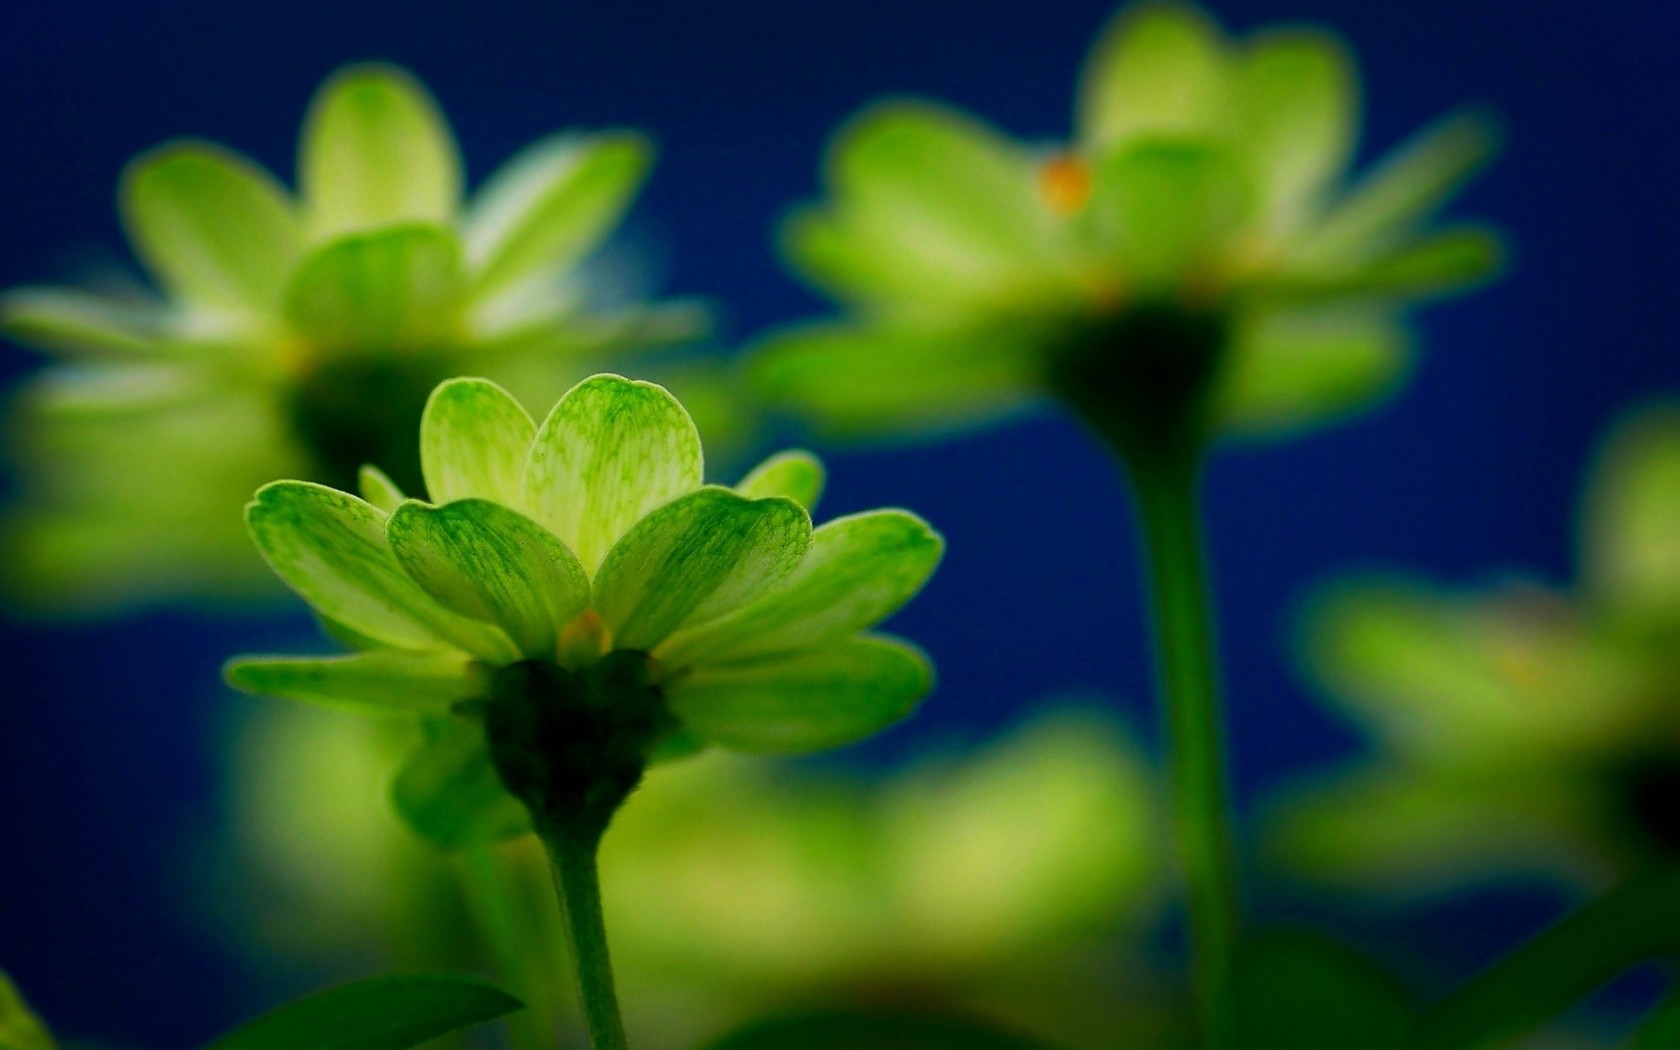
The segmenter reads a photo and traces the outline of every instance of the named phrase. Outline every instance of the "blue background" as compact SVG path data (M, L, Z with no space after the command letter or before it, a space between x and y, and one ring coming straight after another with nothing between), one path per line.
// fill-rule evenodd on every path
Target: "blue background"
M1348 754L1354 738L1315 707L1289 663L1289 618L1305 587L1354 567L1392 566L1459 583L1522 565L1560 582L1572 572L1572 520L1581 472L1604 425L1629 404L1680 385L1675 316L1678 149L1672 83L1680 8L1670 2L1222 0L1214 10L1235 31L1283 18L1323 21L1343 31L1363 61L1367 159L1462 102L1482 102L1504 117L1511 146L1456 210L1504 226L1516 247L1513 273L1489 291L1426 312L1423 365L1407 390L1381 413L1290 443L1226 452L1207 481L1239 784L1246 804L1294 771ZM289 174L303 104L324 75L347 60L384 57L410 66L432 87L456 127L475 180L525 142L560 126L630 124L656 134L663 158L635 216L636 227L669 255L668 290L716 298L734 339L824 308L777 266L768 233L781 208L812 195L825 136L856 107L887 92L939 96L1030 139L1065 135L1075 70L1111 6L1104 0L617 3L422 5L8 0L0 64L0 286L68 277L82 260L121 249L111 198L117 172L136 151L185 133L223 142ZM166 612L95 626L0 624L6 687L0 707L0 960L60 1030L164 1048L197 1042L252 1008L253 988L194 921L177 873L214 805L214 729L227 703L214 684L219 659L289 628ZM936 655L942 683L917 720L864 753L887 762L933 735L983 735L1054 692L1097 687L1122 698L1132 722L1148 728L1148 665L1128 511L1106 458L1066 420L1048 417L931 447L831 454L829 513L906 502L947 533L951 554L930 588L895 624ZM1466 966L1488 957L1552 905L1473 909L1475 921L1438 924ZM0 373L9 381L34 366L30 355L0 347Z

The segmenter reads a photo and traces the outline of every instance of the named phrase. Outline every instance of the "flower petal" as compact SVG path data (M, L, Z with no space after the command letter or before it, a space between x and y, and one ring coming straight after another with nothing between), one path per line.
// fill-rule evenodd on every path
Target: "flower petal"
M517 400L496 384L484 379L456 378L437 386L427 401L420 429L420 456L429 498L438 505L475 496L518 509L523 503L523 477L527 458L536 434L536 425Z
M877 106L852 121L835 139L829 158L829 181L838 199L834 222L790 226L787 242L792 258L820 280L830 275L848 279L828 265L830 260L844 264L849 245L885 266L921 270L963 299L978 299L1011 287L1041 285L1057 260L1054 250L1055 216L1038 196L1036 164L1025 151L969 117L928 103L896 102ZM847 291L887 291L859 287Z
M369 464L364 464L358 472L358 491L362 499L377 509L387 514L393 513L407 498L400 488L381 469Z
M823 323L793 327L772 334L754 349L748 376L764 400L803 413L826 434L838 437L936 431L1001 417L1023 409L1035 401L1039 379L1033 350L1037 343L1030 335L995 326L986 330L917 328L905 325Z
M1201 134L1215 129L1224 117L1230 85L1230 63L1222 30L1189 4L1154 2L1130 6L1106 28L1088 58L1081 79L1077 137L1087 149L1099 153L1132 137L1153 134Z
M825 485L825 470L820 460L812 454L803 450L789 450L772 455L757 466L735 486L735 491L749 499L762 499L774 496L784 496L803 506L808 512L813 511Z
M263 486L246 510L246 521L259 551L285 583L323 614L365 636L400 649L431 649L447 643L494 662L516 659L518 654L499 630L456 616L438 605L406 575L389 548L385 536L386 516L353 496L310 482L282 481Z
M318 92L306 119L300 156L299 187L306 206L310 233L316 239L393 223L422 222L453 223L460 199L460 160L448 124L423 86L406 72L391 66L367 65L350 67L335 74Z
M658 507L629 530L604 560L596 577L595 606L612 632L616 648L650 650L684 623L700 623L732 611L788 576L805 556L811 537L810 517L798 504L784 498L749 500L723 488L707 487Z
M474 272L474 293L485 297L539 273L570 267L595 247L622 216L642 184L652 160L652 146L644 137L630 132L609 132L592 135L563 134L551 137L524 150L491 178L476 200L466 221L465 238L467 257Z
M1110 154L1097 166L1091 211L1109 254L1133 283L1143 287L1143 294L1182 282L1197 265L1206 264L1217 256L1250 212L1251 190L1229 151L1210 144L1149 139Z
M287 277L300 249L298 223L284 190L265 172L238 155L208 144L186 142L164 146L135 160L123 173L120 196L123 223L135 248L150 270L173 292L194 305L218 313L255 317L270 316L279 304Z
M662 387L613 375L600 375L584 380L563 396L539 429L526 467L524 507L577 554L585 569L593 573L614 543L650 510L701 486L703 473L700 439L691 419L679 403Z
M1355 142L1358 122L1358 88L1356 66L1337 37L1316 31L1294 29L1259 36L1240 60L1235 72L1233 131L1240 136L1261 176L1256 187L1274 231L1298 220L1349 162Z
M23 343L55 351L109 355L113 357L152 357L168 352L161 337L164 318L160 309L148 303L131 302L65 288L24 287L7 290L0 298L0 329L9 337Z
M313 251L298 268L286 293L285 314L292 327L318 350L399 352L435 349L461 326L461 312L465 286L458 244L450 231L428 226L411 226L340 238Z
M809 552L799 567L778 586L736 612L674 634L658 651L659 658L672 668L729 661L821 645L880 622L914 596L922 587L943 555L944 540L918 517L900 510L879 510L836 519L813 531Z
M1239 325L1219 390L1217 412L1224 428L1250 435L1288 431L1362 408L1396 386L1410 364L1409 339L1400 324L1382 312L1309 310L1305 311L1251 311Z
M427 726L427 740L410 755L391 787L395 809L417 834L445 850L492 843L529 832L530 820L527 809L506 791L489 757L480 722L459 717L437 720Z
M559 631L589 604L589 579L573 553L548 531L516 511L486 500L466 499L435 507L410 500L391 516L387 530L391 548L402 568L430 595L451 611L503 627L525 658L554 659Z
M1420 298L1450 293L1494 277L1502 266L1505 251L1497 233L1482 227L1457 227L1436 232L1362 263L1345 263L1337 267L1280 271L1266 282L1267 290L1278 297L1310 300L1343 297Z
M227 663L223 674L229 684L246 692L270 695L365 713L390 715L447 714L455 703L481 696L488 685L488 670L459 652L420 652L397 650L377 650L333 657L242 657Z
M1465 114L1439 122L1387 159L1329 212L1290 252L1290 262L1304 267L1337 265L1370 258L1416 230L1492 158L1497 150L1498 135L1488 119L1475 114Z
M1680 408L1671 403L1652 406L1620 424L1600 454L1586 505L1581 552L1584 574L1609 611L1636 619L1636 628L1680 622L1680 547Z
M862 739L904 718L932 686L932 667L920 650L892 638L869 636L742 663L704 666L670 689L670 707L684 727L709 742L737 751L796 753L836 747Z

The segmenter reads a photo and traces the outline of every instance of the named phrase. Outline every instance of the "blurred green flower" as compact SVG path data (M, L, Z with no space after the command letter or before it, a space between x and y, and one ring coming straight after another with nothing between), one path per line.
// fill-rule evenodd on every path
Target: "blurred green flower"
M4 972L0 970L0 1047L4 1050L52 1050L56 1045L46 1028L32 1011Z
M1410 582L1344 584L1319 597L1305 623L1307 663L1331 700L1350 711L1374 738L1379 754L1372 763L1303 790L1285 802L1276 825L1276 851L1290 866L1323 880L1395 890L1428 890L1489 875L1541 874L1594 888L1653 861L1680 855L1680 408L1672 404L1642 413L1619 427L1603 450L1587 491L1582 529L1581 578L1572 594L1521 583L1482 594L1452 595Z
M1145 931L1155 916L1162 874L1148 772L1113 722L1086 711L1057 709L970 755L927 757L884 779L839 769L805 770L718 752L655 768L616 819L601 856L616 969L640 1046L686 1047L775 1007L859 1005L890 998L981 1013L1072 1046L1111 1046L1121 1032L1141 1046L1176 1045L1149 1035L1176 1023L1177 1002L1142 973ZM457 935L463 885L471 899L476 875L467 856L414 857L406 834L370 786L389 776L400 756L374 723L323 709L288 705L266 710L245 736L229 783L237 798L230 824L262 889L236 923L263 958L328 959L366 969L370 949L407 954L415 940L448 941ZM495 848L499 893L523 936L526 976L498 974L538 1009L576 1010L564 990L565 963L557 917L545 899L550 875L536 840L522 837ZM485 965L484 949L425 961L434 968Z
M1089 399L1139 397L1146 412L1180 371L1192 371L1206 428L1237 433L1275 433L1350 411L1395 386L1407 365L1407 338L1398 316L1408 301L1472 285L1496 270L1501 251L1494 235L1478 226L1428 230L1429 219L1492 153L1491 130L1475 117L1457 117L1437 126L1349 188L1344 183L1357 138L1359 107L1355 66L1336 37L1304 28L1273 29L1236 44L1194 7L1147 2L1122 13L1103 35L1083 70L1074 140L1051 149L1014 141L970 117L927 101L889 101L858 115L833 141L826 168L829 200L794 213L782 229L785 256L814 286L852 309L851 317L781 331L763 345L753 373L768 398L807 414L835 435L901 434L990 420L1054 395L1085 411Z
M702 485L701 440L683 407L661 387L603 374L572 388L539 428L509 394L485 380L457 379L440 385L426 405L419 436L423 473L434 504L407 499L377 470L363 471L363 500L311 482L285 481L264 486L246 512L251 535L274 571L359 650L348 656L247 658L229 664L228 680L241 689L425 721L427 740L395 780L397 806L419 831L444 846L459 846L525 831L532 792L586 790L590 806L606 805L605 783L627 794L652 758L709 744L747 751L792 752L838 747L904 718L931 685L931 669L920 651L891 637L863 633L918 592L942 555L942 539L917 517L894 509L850 515L813 530L808 510L823 484L821 466L803 452L772 456L734 489ZM503 743L547 741L511 755Z
M296 197L251 161L209 142L172 142L136 159L121 177L120 212L131 243L162 294L41 287L14 289L0 299L0 327L61 360L25 394L19 457L28 501L14 517L6 563L15 591L45 604L96 604L157 595L242 593L270 583L231 510L257 486L278 477L302 477L349 489L362 462L377 462L407 488L421 483L411 438L426 396L441 379L464 373L493 375L531 403L547 404L609 354L693 337L705 315L689 304L605 309L579 266L614 228L644 179L653 150L633 131L567 132L539 141L500 169L470 202L463 200L462 161L444 118L422 86L398 68L356 65L337 73L319 90L304 125Z

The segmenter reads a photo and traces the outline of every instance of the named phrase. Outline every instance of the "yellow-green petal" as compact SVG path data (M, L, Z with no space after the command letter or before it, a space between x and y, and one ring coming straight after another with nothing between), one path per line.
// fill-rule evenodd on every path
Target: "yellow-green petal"
M54 1050L55 1044L47 1029L20 994L4 971L0 971L0 1046L10 1050Z
M448 124L425 88L406 72L391 66L369 65L346 68L329 79L318 92L306 120L300 152L299 184L311 237L316 240L390 224L420 222L444 224L453 222L461 196L460 160Z
M427 740L410 755L392 785L392 800L397 811L415 832L434 845L449 851L519 836L530 830L529 812L505 790L490 760L480 722L459 717L437 720L427 726Z
M841 438L886 433L927 433L1002 417L1030 406L1038 397L1039 368L1031 335L997 327L922 330L908 325L821 323L790 328L770 335L753 352L747 377L759 395L768 403L801 413L823 432Z
M610 375L600 375L584 380L563 396L540 427L527 464L524 485L526 511L575 552L585 569L593 573L614 543L649 511L701 486L703 474L700 438L689 415L669 393L657 385Z
M126 301L67 288L25 287L7 290L0 298L0 329L10 338L36 347L70 353L87 353L120 357L150 357L166 350L161 337L164 318L160 309L151 303Z
M707 487L659 507L635 525L605 558L596 577L595 602L619 649L651 650L684 623L700 623L731 612L783 580L802 561L812 539L809 514L786 498L747 499L727 489Z
M1223 33L1213 22L1189 4L1153 2L1130 7L1110 24L1089 56L1081 79L1077 137L1086 149L1098 153L1134 137L1153 134L1198 135L1217 129L1225 116L1231 70Z
M241 690L370 714L395 715L446 715L456 703L482 696L488 686L489 670L463 653L448 651L376 650L334 657L242 657L229 662L223 674L229 684Z
M123 175L119 197L124 225L139 256L166 287L192 305L216 313L251 318L271 316L278 306L300 244L299 225L284 191L267 173L236 154L208 144L188 142L164 146L133 161Z
M459 617L438 605L405 573L390 550L385 537L386 516L358 498L309 482L281 481L263 487L246 510L246 522L262 556L281 579L320 612L360 634L397 648L428 649L450 644L485 659L502 662L517 658L517 653L500 630Z
M812 454L803 450L790 450L774 454L755 467L734 488L739 494L752 499L762 499L774 496L783 496L793 500L810 512L814 510L824 488L826 475L821 461Z
M823 645L883 621L921 589L943 555L943 539L917 516L900 510L879 510L836 519L814 530L806 558L780 585L735 612L672 635L656 654L670 667L743 660L752 657Z
M387 514L393 513L407 498L400 488L381 470L371 464L364 464L358 471L358 492L362 499L377 509Z
M1503 245L1497 233L1482 227L1458 227L1433 233L1369 260L1310 271L1283 271L1265 280L1262 286L1278 298L1304 300L1349 297L1398 299L1428 297L1458 290L1496 276L1504 261Z
M514 397L488 379L460 378L447 381L432 391L425 408L420 429L420 453L422 469L430 500L438 504L475 497L517 508L522 505L525 463L536 434L536 425Z
M1024 150L971 118L926 102L892 102L875 107L856 118L837 136L829 157L829 180L837 196L842 240L855 233L869 242L862 250L903 258L905 264L922 268L964 298L975 299L1013 287L1041 284L1055 259L1052 249L1055 219L1038 194L1036 164ZM814 258L802 249L797 226L789 243L796 263L804 259L817 264L813 275L821 277L820 251Z
M461 328L465 284L458 242L450 231L433 226L409 226L344 237L320 247L305 258L293 278L286 294L285 315L292 328L317 350L328 352L367 352L383 354L432 350L447 344Z
M1219 384L1215 409L1224 429L1244 435L1279 433L1322 422L1367 406L1397 386L1410 366L1410 339L1401 324L1383 312L1306 310L1298 311L1250 311L1234 331L1231 353Z
M590 603L589 579L573 553L548 531L516 511L486 500L464 499L437 508L410 500L391 516L386 532L394 555L407 573L439 603L459 614L500 626L527 659L554 659L559 632Z
M1585 575L1609 613L1658 630L1680 626L1680 408L1670 404L1650 408L1622 422L1601 451L1585 503L1582 558Z
M609 132L592 135L560 134L528 147L493 176L475 200L465 224L464 238L476 296L488 296L538 274L570 267L591 251L618 222L642 184L652 160L653 148L644 137L630 132Z
M1292 263L1305 267L1330 267L1371 258L1412 233L1446 203L1497 152L1497 134L1487 118L1468 113L1437 123L1387 159L1329 211L1288 253Z
M671 709L685 728L709 742L733 750L775 753L803 753L841 746L867 737L906 717L932 686L932 667L919 649L886 637L865 637L739 663L703 666L670 690Z
M1143 295L1178 285L1217 258L1252 210L1252 190L1230 151L1212 144L1151 139L1108 154L1096 168L1091 211L1106 256Z
M1255 186L1271 230L1285 228L1301 218L1350 160L1357 134L1359 101L1356 66L1340 41L1329 34L1307 30L1285 30L1257 37L1237 64L1235 72L1233 132L1239 136L1258 175Z

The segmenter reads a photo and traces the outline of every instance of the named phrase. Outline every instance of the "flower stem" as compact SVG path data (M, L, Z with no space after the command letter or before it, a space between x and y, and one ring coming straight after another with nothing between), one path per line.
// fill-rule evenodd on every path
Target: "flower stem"
M593 1050L627 1050L627 1041L614 986L602 910L597 860L598 848L603 828L586 827L581 821L567 826L550 825L538 829L550 860L565 933L572 955L579 995Z
M1191 455L1147 457L1134 455L1127 458L1143 528L1152 602L1158 678L1169 738L1172 809L1186 884L1191 961L1196 1002L1204 1046L1225 1050L1235 1044L1232 986L1233 960L1239 935L1237 874L1230 834L1221 706L1212 615L1207 587L1198 496L1199 456Z

